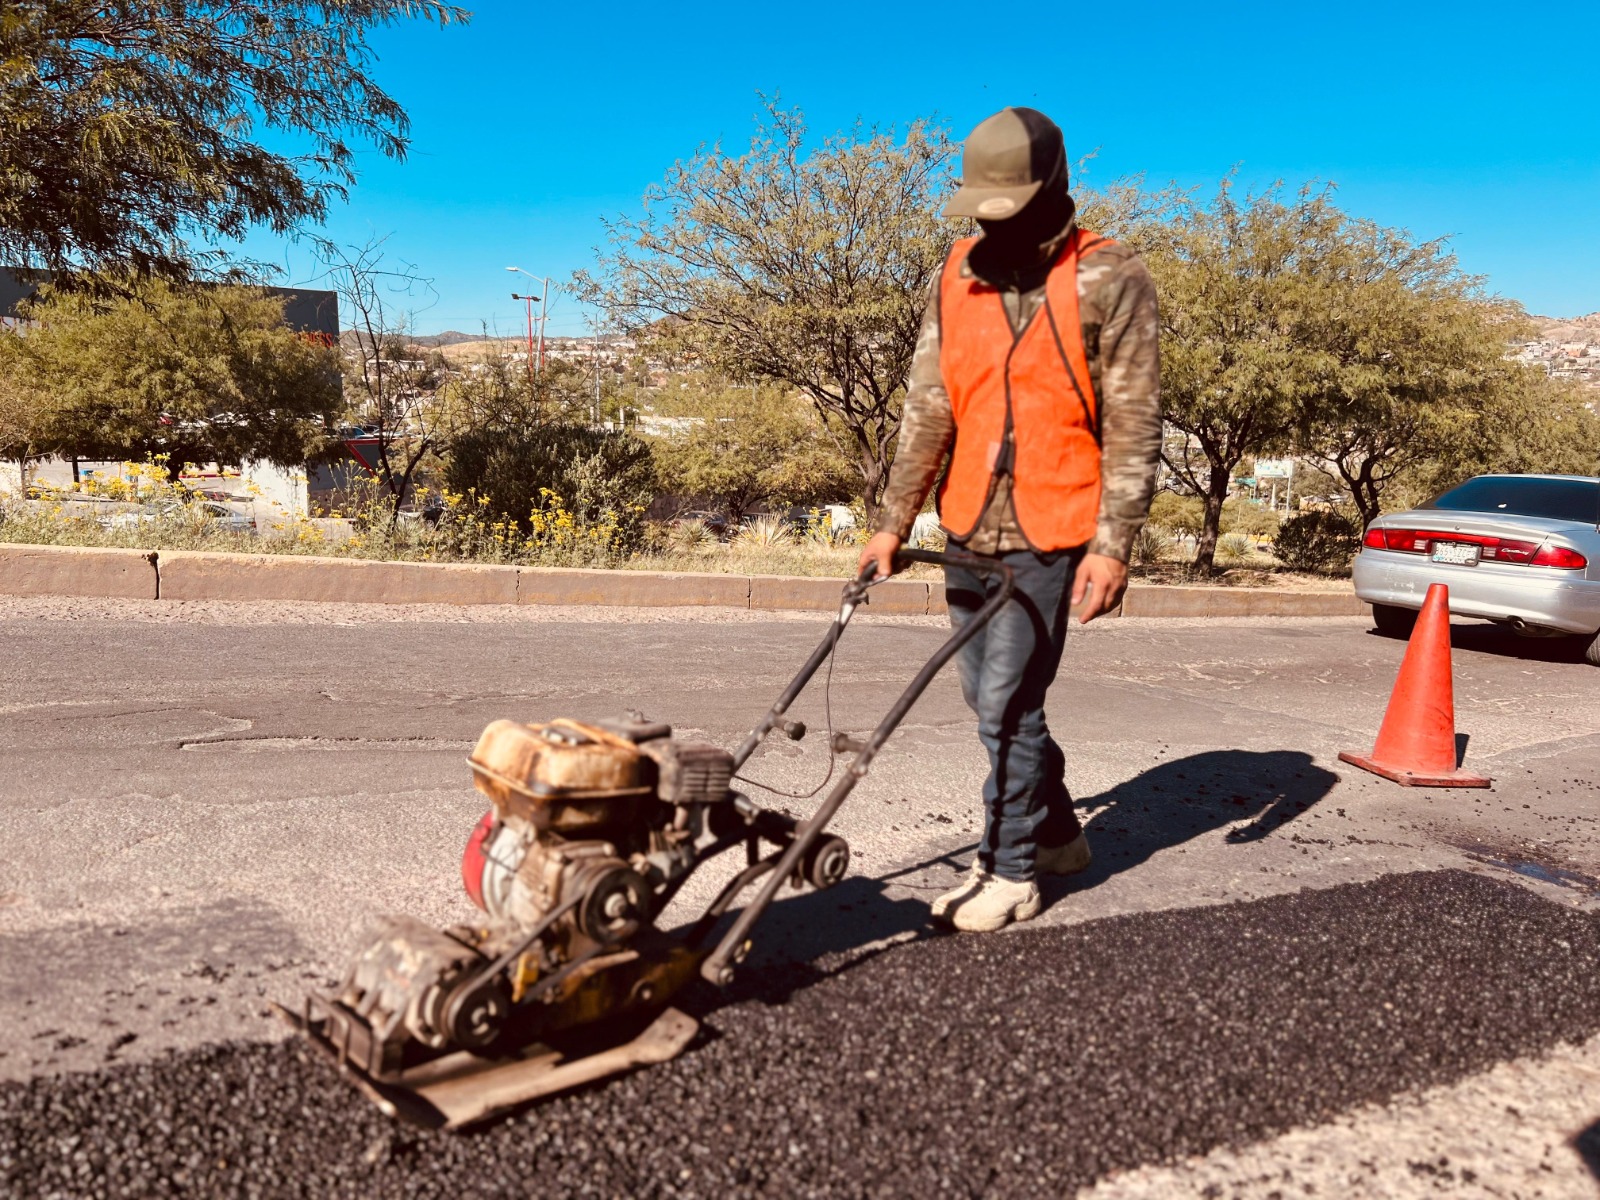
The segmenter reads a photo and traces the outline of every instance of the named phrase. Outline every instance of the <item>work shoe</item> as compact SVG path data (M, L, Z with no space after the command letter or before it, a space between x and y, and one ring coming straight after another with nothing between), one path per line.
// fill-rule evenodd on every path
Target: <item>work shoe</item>
M933 917L962 931L979 932L995 931L1014 921L1025 921L1037 915L1043 906L1036 883L1011 881L989 874L975 864L967 880L960 886L936 899L932 907Z
M988 872L983 869L978 861L974 860L966 876L955 888L937 897L930 906L931 915L936 920L946 921L952 908L974 895L981 889L984 880L989 877Z
M1085 832L1081 831L1075 838L1062 846L1050 848L1039 846L1036 851L1036 871L1041 874L1070 875L1079 873L1087 869L1092 863L1092 855Z

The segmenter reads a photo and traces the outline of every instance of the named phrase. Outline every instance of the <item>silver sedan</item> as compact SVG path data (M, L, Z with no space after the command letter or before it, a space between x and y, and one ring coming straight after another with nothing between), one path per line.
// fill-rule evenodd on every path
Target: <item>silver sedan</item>
M1382 515L1367 530L1353 568L1357 597L1372 604L1377 629L1393 636L1407 636L1430 584L1440 581L1448 586L1451 613L1496 621L1528 636L1576 635L1587 639L1586 660L1600 666L1600 478L1564 475L1486 475L1475 477L1414 509Z

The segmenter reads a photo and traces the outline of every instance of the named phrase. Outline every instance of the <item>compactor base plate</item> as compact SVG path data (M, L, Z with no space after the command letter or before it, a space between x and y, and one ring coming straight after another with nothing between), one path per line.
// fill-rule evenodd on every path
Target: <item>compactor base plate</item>
M513 1057L485 1058L463 1052L450 1054L380 1081L345 1060L340 1071L386 1114L425 1128L454 1130L475 1124L537 1100L643 1066L669 1061L685 1050L700 1026L697 1020L677 1009L668 1007L632 1040L592 1052L572 1055L543 1044L531 1045ZM340 1050L324 1034L321 1023L273 1004L276 1014L334 1060L341 1059Z

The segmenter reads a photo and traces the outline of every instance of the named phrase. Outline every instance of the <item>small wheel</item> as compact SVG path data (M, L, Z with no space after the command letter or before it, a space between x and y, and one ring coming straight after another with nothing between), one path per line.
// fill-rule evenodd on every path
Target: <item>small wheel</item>
M825 836L820 838L808 849L801 866L801 873L805 880L818 890L829 888L840 882L848 872L850 860L850 850L844 839L836 836Z
M1398 638L1408 638L1413 630L1418 614L1413 610L1389 605L1374 603L1372 607L1373 622L1378 632L1384 636Z
M1588 642L1585 648L1584 655L1585 661L1591 665L1600 666L1600 632L1597 632Z

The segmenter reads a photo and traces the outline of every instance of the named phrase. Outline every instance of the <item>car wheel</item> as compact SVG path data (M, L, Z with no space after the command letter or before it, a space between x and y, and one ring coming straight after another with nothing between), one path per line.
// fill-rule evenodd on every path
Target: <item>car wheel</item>
M1584 660L1591 665L1600 666L1600 632L1597 632L1589 641L1585 647Z
M1413 629L1418 615L1416 611L1395 606L1373 603L1372 610L1374 624L1379 633L1385 636L1399 638L1408 638Z

